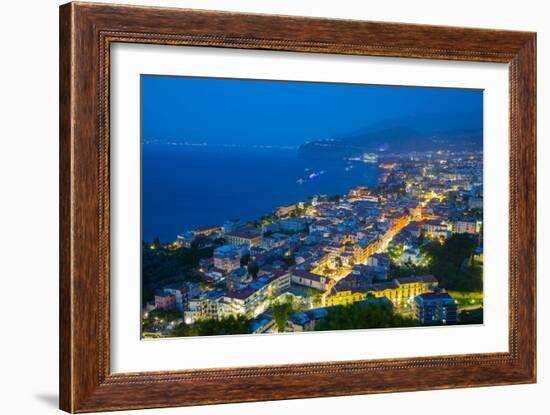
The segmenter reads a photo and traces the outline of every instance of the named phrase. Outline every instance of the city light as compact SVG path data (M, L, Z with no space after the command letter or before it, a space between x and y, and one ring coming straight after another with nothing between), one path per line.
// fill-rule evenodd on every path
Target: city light
M199 235L210 253L187 271L198 281L181 284L184 288L165 287L147 306L160 312L151 328L150 311L143 311L144 327L150 330L148 336L163 337L180 325L195 327L210 321L224 322L229 318L238 318L254 327L253 333L313 330L312 325L302 326L300 321L310 321L336 307L347 306L375 299L386 299L391 305L393 314L422 323L455 324L459 311L481 308L484 297L468 297L469 293L445 292L445 276L429 274L438 262L434 260L434 245L444 249L448 240L456 235L468 235L481 248L483 222L482 211L482 190L476 178L481 176L481 160L473 156L452 157L453 153L440 150L437 155L448 154L447 161L421 154L386 157L376 155L376 161L384 172L378 187L360 186L349 190L344 196L330 197L319 195L312 199L276 208L255 222L237 222L235 229L218 225L193 231L190 238L178 237L178 241L163 245L151 244L149 249L162 252L187 249ZM483 257L482 248L470 261L478 266ZM375 156L363 154L356 162L373 161ZM312 181L322 175L311 170L307 175ZM288 319L287 326L281 326L281 318ZM429 314L438 307L445 311ZM180 318L176 318L169 312L177 312Z

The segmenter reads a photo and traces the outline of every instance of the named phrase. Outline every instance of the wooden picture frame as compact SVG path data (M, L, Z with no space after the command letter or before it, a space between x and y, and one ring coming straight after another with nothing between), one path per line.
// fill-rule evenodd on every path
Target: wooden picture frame
M83 412L253 401L527 383L536 381L536 33L494 30L234 13L100 4L70 3L60 7L60 408L69 412ZM109 204L109 78L110 46L116 42L268 50L507 63L509 67L510 142L509 352L413 358L294 364L277 366L136 373L110 373L109 303L110 239Z

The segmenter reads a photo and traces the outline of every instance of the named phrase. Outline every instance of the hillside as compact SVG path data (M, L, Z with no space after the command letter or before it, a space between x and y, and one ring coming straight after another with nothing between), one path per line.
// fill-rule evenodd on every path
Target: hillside
M332 139L310 141L300 146L298 150L299 157L309 159L338 159L356 156L364 152L385 153L395 153L444 149L459 150L481 150L483 145L483 135L481 129L468 129L462 130L458 129L444 132L421 132L412 128L395 127L391 128L368 131Z

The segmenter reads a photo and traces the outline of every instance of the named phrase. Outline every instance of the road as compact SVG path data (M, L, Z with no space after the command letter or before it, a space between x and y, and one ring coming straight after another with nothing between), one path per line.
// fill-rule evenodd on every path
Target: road
M384 251L396 235L414 219L420 222L425 219L420 215L409 215L404 223L397 226L386 234L382 243L378 249L373 253L380 253ZM337 283L349 275L352 269L343 267L336 271L336 275L331 275L331 279L328 284L326 289L321 296L321 302L322 306L325 306L327 297ZM423 194L424 199L418 205L415 209L416 210L420 209L428 204L430 200L437 196L434 192ZM368 259L368 256L363 263L364 265Z

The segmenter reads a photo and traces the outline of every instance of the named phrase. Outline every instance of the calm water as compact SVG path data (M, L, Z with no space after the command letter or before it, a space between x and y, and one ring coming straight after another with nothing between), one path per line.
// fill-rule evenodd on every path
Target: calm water
M162 242L173 241L179 233L202 226L222 223L231 218L252 220L269 213L279 206L294 203L317 194L343 194L356 185L376 185L379 173L376 164L353 163L351 170L348 163L336 161L309 161L296 158L296 150L201 148L144 143L142 161L142 237L149 242L157 235ZM303 184L297 183L300 179L304 180Z

